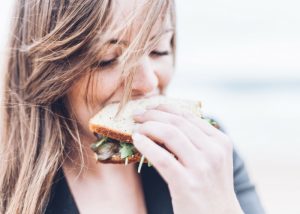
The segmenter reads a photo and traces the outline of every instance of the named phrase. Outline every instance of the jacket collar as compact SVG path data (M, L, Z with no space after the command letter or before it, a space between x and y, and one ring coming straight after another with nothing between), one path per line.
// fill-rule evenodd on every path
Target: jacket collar
M153 167L148 167L145 165L142 169L140 176L141 176L142 186L144 194L147 212L149 214L154 214L158 213L165 214L169 214L173 213L173 212L170 194L168 187L166 183L159 174ZM45 211L46 214L72 213L76 214L79 213L78 209L69 187L65 177L62 169L60 169L57 174L50 196L50 199ZM136 164L136 169L138 168L138 164Z

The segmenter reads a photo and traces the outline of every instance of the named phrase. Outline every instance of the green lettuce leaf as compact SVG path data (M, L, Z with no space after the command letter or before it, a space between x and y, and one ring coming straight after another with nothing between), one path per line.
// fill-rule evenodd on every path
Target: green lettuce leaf
M134 150L133 152L134 147L133 144L127 143L120 143L120 150L119 150L121 157L121 159L123 159L130 156L134 154Z

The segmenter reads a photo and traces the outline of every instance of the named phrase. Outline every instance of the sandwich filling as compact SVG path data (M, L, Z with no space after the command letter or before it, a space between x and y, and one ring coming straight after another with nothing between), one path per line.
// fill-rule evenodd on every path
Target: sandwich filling
M139 153L133 144L127 142L123 142L107 137L102 136L97 133L94 133L98 139L96 143L91 144L91 149L95 152L97 161L101 162L109 160L113 158L113 157L117 157L124 161L125 165L127 165L129 161L129 158L133 158L136 156L140 157L139 158L138 173L142 172L141 171L142 166L145 160L145 157ZM149 161L145 161L148 163L148 167L151 167L151 163Z
M99 134L95 133L95 134L97 138L97 142L91 145L91 149L95 152L97 157L97 161L104 161L109 159L113 157L114 156L120 157L122 160L123 158L126 163L126 159L135 155L139 153L132 143L123 142L107 137L102 137Z
M115 157L119 157L122 161L123 159L126 165L128 162L128 158L133 157L136 155L142 156L134 146L132 143L124 142L119 141L108 137L102 136L98 133L94 133L97 138L97 139L96 143L91 144L91 149L95 152L97 161L105 161L110 159L114 156ZM206 120L210 123L210 124L219 129L220 128L218 124L213 119L209 118L202 118Z

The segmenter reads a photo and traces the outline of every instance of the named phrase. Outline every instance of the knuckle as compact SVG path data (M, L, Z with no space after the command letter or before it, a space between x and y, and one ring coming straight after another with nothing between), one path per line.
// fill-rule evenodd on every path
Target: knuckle
M173 116L170 122L174 125L176 126L180 126L185 123L185 121L182 117L178 116Z

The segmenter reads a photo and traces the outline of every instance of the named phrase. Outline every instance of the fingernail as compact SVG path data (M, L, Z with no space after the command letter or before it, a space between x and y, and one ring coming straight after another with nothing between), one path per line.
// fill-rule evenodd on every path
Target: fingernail
M138 108L134 110L132 114L134 116L136 116L144 114L146 110L142 108Z

